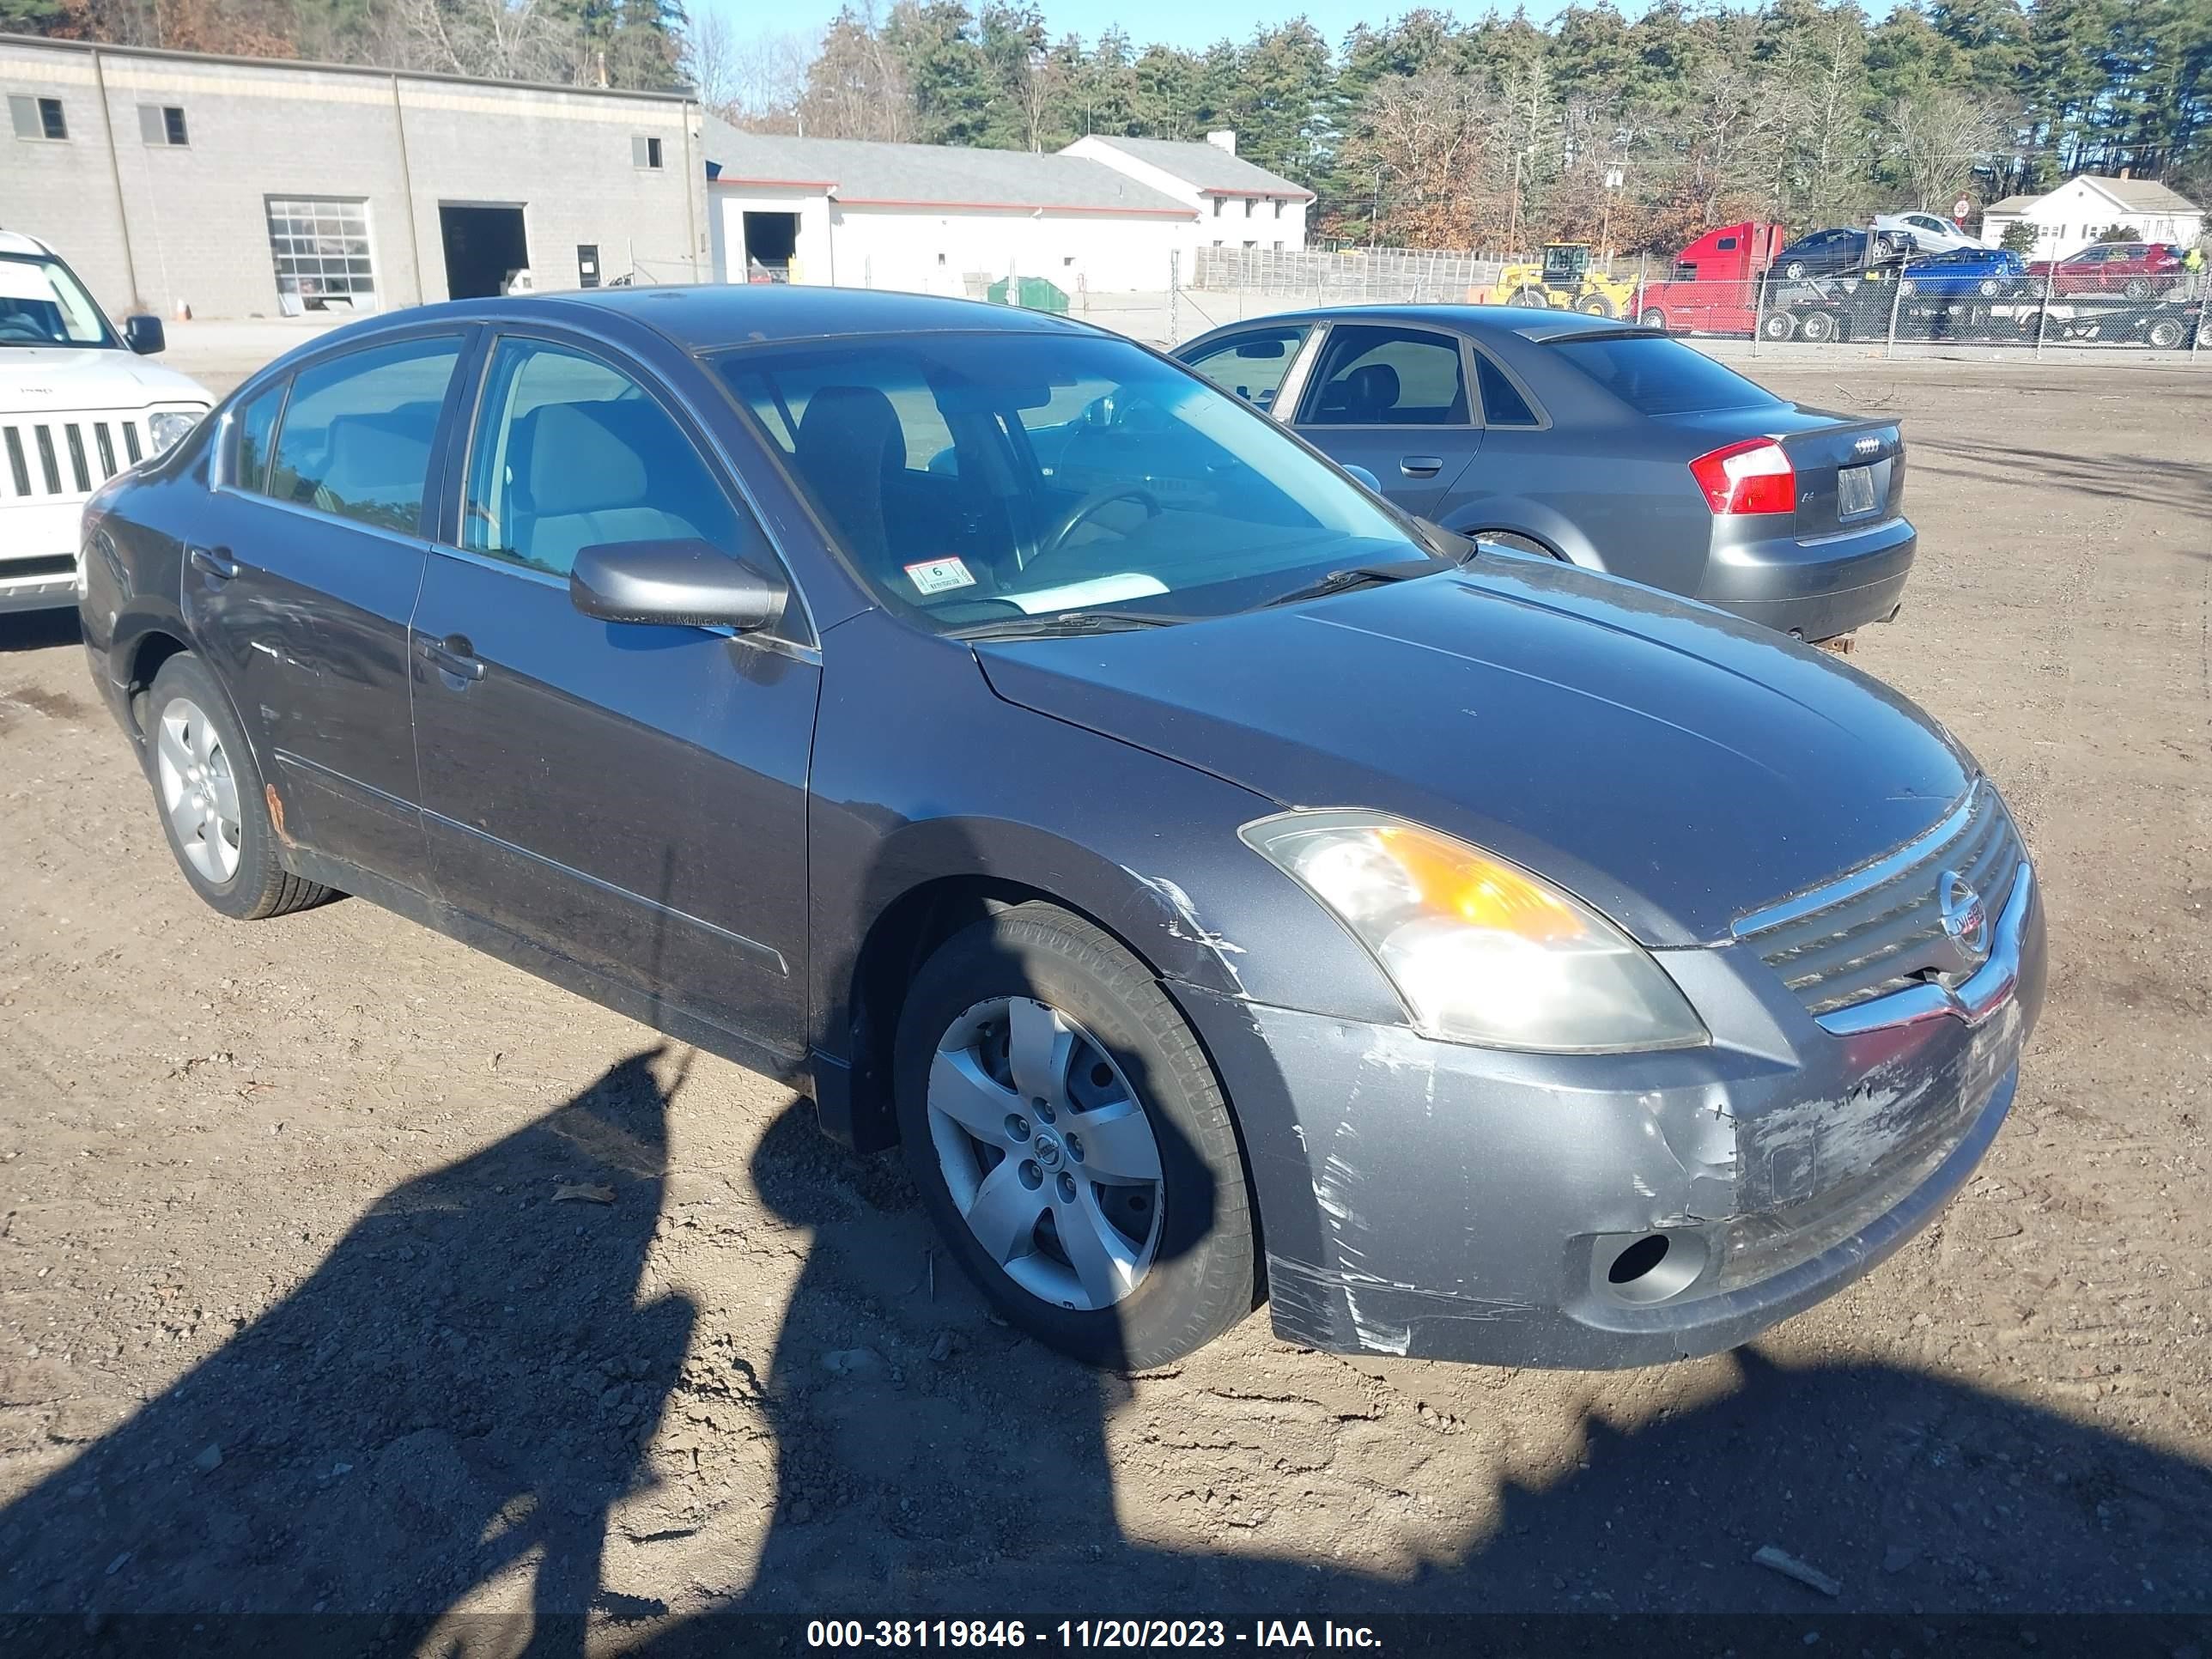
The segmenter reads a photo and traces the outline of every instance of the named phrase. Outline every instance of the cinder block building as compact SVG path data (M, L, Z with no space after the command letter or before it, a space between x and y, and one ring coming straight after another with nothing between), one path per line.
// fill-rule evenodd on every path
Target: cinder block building
M9 124L0 134L0 228L32 234L58 248L110 310L229 318L383 308L500 292L524 269L540 289L636 282L696 282L713 278L700 109L686 94L548 87L283 60L235 58L0 34L0 86Z

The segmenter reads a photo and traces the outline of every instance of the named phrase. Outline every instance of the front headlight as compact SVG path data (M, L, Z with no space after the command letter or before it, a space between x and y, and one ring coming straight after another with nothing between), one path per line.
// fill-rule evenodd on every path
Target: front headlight
M1433 1037L1508 1048L1549 1052L1610 1052L1670 1048L1705 1042L1708 1033L1680 991L1648 952L1589 906L1522 868L1434 831L1376 812L1341 810L1290 812L1243 825L1241 837L1306 888L1371 953L1409 1007L1418 1029Z
M172 447L192 430L202 416L199 411L158 411L148 416L148 428L153 455L157 456Z

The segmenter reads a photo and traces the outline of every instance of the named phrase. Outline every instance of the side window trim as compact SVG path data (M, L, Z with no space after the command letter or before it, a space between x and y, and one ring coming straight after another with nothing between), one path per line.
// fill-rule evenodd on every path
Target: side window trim
M504 572L531 576L568 591L568 580L514 561L497 558L460 546L460 524L475 455L488 412L485 400L500 346L509 340L530 342L585 356L630 380L670 418L735 514L747 522L774 559L796 605L786 605L785 626L795 623L805 636L792 639L768 632L738 635L721 627L702 629L763 648L812 655L818 651L820 635L802 585L723 445L711 438L686 401L671 392L653 371L612 343L565 329L528 323L495 321L483 329L479 353L461 366L470 380L457 418L465 424L447 447L447 480L430 543L434 552Z
M1370 322L1317 327L1308 349L1313 356L1292 368L1302 374L1302 382L1297 388L1298 411L1294 422L1300 428L1310 427L1319 430L1418 432L1460 432L1480 428L1481 422L1477 413L1479 399L1465 356L1467 339L1455 331L1430 325L1392 322ZM1462 392L1468 409L1468 419L1462 422L1369 426L1319 420L1318 398L1324 386L1317 373L1326 347L1322 336L1334 337L1339 327L1350 328L1364 325L1400 329L1408 334L1419 333L1456 346L1461 356Z
M217 453L218 488L266 500L267 470L272 463L276 441L281 431L292 387L293 375L289 372L270 379L248 394L234 398L225 412L223 438ZM263 457L264 477L260 489L240 483L238 466L239 453L245 430L240 416L246 410L271 391L279 392L276 411L269 430L269 453Z

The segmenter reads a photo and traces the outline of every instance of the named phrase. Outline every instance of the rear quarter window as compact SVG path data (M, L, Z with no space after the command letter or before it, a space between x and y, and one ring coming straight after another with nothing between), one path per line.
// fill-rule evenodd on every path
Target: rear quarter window
M1561 361L1638 412L1650 416L1703 413L1717 410L1774 406L1783 402L1761 387L1680 342L1655 336L1602 334L1562 339L1552 343Z

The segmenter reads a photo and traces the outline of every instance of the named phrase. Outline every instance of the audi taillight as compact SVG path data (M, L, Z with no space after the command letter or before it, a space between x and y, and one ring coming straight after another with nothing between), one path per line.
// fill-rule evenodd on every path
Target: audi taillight
M1793 513L1796 509L1796 481L1791 462L1779 443L1770 438L1746 440L1708 453L1689 462L1690 469L1716 516Z

